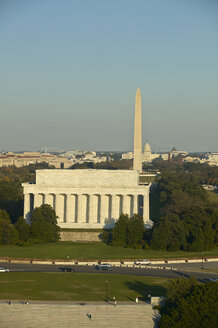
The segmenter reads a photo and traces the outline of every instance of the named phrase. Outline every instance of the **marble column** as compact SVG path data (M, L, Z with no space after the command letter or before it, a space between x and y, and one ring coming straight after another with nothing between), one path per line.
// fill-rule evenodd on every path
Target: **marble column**
M89 222L92 223L97 223L98 207L98 195L94 194L92 195L90 195L89 210Z
M107 195L101 195L101 201L100 199L101 205L101 217L100 221L103 225L105 223L105 219L106 221L109 217L109 196Z
M129 215L130 217L130 212L131 200L130 195L123 195L123 213Z
M87 223L88 221L88 216L89 200L89 195L85 194L83 195L83 199L82 214L83 212L82 217L82 222Z
M149 221L149 194L145 194L144 196L143 194L143 219L145 223Z
M72 196L71 194L66 194L65 207L66 205L65 212L66 210L66 215L65 219L66 223L67 223L71 222L72 218L71 220L72 214L72 208L71 204L72 206L71 202Z
M85 194L78 194L78 209L77 222L80 223L86 223L87 215L87 195Z
M69 194L65 195L67 196L66 203L66 221L67 223L74 222L75 222L75 195Z
M111 214L111 218L115 219L119 218L119 196L115 194L113 194L112 197L112 201L111 205L112 203Z
M133 214L134 210L133 212L134 202L134 196L132 195L130 195L130 217L133 217L134 212Z
M123 195L120 194L119 197L118 203L119 203L118 207L119 207L118 213L118 217L120 217L120 216L123 212Z
M64 212L65 202L64 195L62 194L57 194L56 197L56 214L58 218L58 222L64 222Z
M24 194L24 218L26 219L27 223L29 223L30 217L30 194L28 193L29 194Z
M34 194L34 208L39 207L43 204L43 199L42 194Z
M45 194L45 204L47 204L51 206L53 208L54 203L53 198L55 197L51 194Z
M133 214L138 214L138 195L133 195Z

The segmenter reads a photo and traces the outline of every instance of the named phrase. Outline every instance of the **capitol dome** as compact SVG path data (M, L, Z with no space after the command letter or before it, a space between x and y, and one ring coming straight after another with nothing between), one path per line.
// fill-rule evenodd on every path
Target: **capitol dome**
M149 153L147 152L151 153L151 148L148 142L148 140L145 144L143 151L143 153Z

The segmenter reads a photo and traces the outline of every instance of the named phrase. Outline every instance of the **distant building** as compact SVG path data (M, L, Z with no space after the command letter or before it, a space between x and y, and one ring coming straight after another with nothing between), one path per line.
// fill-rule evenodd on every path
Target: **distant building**
M144 147L142 155L142 161L145 162L151 162L152 159L151 158L152 153L151 152L151 148L148 142L149 141L147 141Z
M47 153L34 152L30 152L16 153L8 152L8 153L0 155L0 167L11 166L19 167L28 166L32 164L45 163L46 163L55 167L56 168L67 168L71 167L73 164L72 160L55 155Z
M122 159L126 159L130 160L133 159L134 155L133 156L133 152L126 152L128 153L123 153L122 155Z
M183 156L183 157L188 155L188 152L187 151L177 150L174 146L173 148L170 152L170 156L171 158L179 156Z
M211 152L208 156L208 164L212 166L218 166L218 153L216 152L212 153Z
M168 153L152 153L151 148L147 140L143 149L142 156L142 161L143 163L147 163L151 162L155 159L158 158L162 158L164 160L168 160ZM133 159L134 157L134 156L133 152L122 153L122 159Z
M83 164L81 163L88 162L97 163L104 162L108 160L110 161L110 157L103 156L103 157L96 156L96 152L90 151L81 152L81 151L70 151L63 154L57 155L52 154L48 153L32 152L14 153L10 152L6 153L0 155L0 167L4 167L11 166L19 167L28 166L32 164L45 163L60 169L69 168L76 163Z

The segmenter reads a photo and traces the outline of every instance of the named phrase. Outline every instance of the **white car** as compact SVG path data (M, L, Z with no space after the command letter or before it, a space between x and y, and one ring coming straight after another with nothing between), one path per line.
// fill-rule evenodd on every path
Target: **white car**
M9 269L1 267L0 268L0 272L9 272Z
M139 265L148 265L152 263L148 260L146 259L142 259L144 260L136 260L134 263L134 264Z
M101 263L101 266L111 267L113 266L109 263Z

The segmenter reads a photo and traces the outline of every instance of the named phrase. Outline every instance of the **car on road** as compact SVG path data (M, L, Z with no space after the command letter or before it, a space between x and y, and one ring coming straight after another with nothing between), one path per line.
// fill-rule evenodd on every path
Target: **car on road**
M74 272L74 271L72 267L63 267L60 269L64 272Z
M150 265L151 263L149 260L145 259L140 259L142 260L137 260L133 263L136 265Z
M103 271L111 271L111 265L101 264L97 265L94 267L98 270Z
M218 282L218 278L210 278L209 281L214 282Z
M0 268L0 272L9 272L9 269L1 267Z
M109 263L101 263L100 265L102 266L111 267L113 266Z

